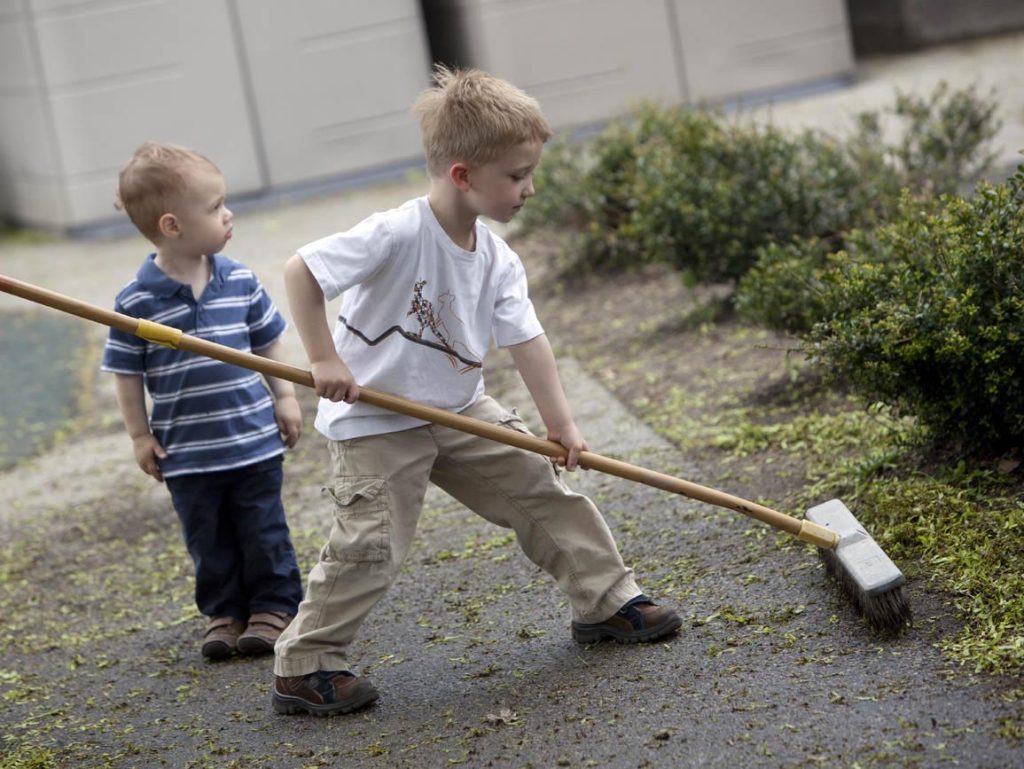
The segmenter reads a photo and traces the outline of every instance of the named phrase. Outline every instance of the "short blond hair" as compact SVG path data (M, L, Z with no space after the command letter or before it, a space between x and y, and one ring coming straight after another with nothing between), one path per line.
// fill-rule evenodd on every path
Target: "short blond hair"
M120 172L115 207L126 212L133 223L146 238L154 242L160 238L159 220L189 187L188 171L200 167L210 168L220 173L215 164L203 155L187 148L168 143L149 142L140 146Z
M512 147L527 141L545 141L551 137L552 131L536 99L506 81L475 69L457 70L438 65L434 73L434 86L422 92L414 104L413 111L420 119L423 144L429 174L443 177L452 162L476 164L491 162Z

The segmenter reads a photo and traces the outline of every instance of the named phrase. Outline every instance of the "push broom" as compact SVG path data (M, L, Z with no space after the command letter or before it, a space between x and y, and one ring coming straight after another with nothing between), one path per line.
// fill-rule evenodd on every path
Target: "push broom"
M802 520L730 494L585 450L579 454L579 465L721 507L740 512L817 547L827 569L873 628L897 634L912 622L911 610L901 591L906 578L841 501L835 499L810 509ZM0 290L138 336L151 342L177 348L312 388L315 384L311 372L185 334L179 329L106 310L0 274ZM560 444L361 386L359 399L364 403L485 438L550 457L564 457L567 452Z

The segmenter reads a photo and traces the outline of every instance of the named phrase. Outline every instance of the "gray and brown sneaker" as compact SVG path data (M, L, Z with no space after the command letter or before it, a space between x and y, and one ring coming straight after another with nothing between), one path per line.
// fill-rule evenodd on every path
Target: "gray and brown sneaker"
M295 714L303 712L323 716L339 713L349 713L369 705L378 699L379 694L368 679L356 676L348 671L319 671L303 676L286 677L276 676L272 690L272 704L276 712L284 714Z
M259 612L252 614L249 618L247 626L237 641L237 649L240 654L251 655L267 654L273 652L275 643L282 632L286 629L293 619L292 615L281 612Z
M204 636L201 648L201 652L204 657L213 660L224 659L235 653L239 636L246 628L245 622L238 618L227 616L210 617Z
M605 640L614 640L619 643L652 642L673 634L680 628L682 621L678 614L672 609L655 603L645 595L641 594L627 602L616 614L601 623L586 623L572 622L571 629L573 639L582 644L596 643Z

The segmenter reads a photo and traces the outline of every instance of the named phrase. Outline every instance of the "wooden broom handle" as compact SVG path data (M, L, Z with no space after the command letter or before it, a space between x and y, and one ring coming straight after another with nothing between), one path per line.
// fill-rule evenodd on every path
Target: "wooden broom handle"
M0 290L46 306L161 343L315 389L312 374L306 370L185 334L176 329L114 312L0 274ZM820 547L832 548L838 543L838 536L830 530L738 497L701 485L588 451L579 454L579 465L745 514ZM361 386L359 400L367 404L550 457L566 457L568 452L561 444L442 409L423 404Z

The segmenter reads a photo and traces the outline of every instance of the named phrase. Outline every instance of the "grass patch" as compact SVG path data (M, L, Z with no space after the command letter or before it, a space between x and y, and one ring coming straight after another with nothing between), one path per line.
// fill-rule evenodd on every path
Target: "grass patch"
M0 769L54 769L60 765L52 751L46 748L17 743L7 738L0 747Z
M884 405L861 406L851 396L819 391L809 402L801 397L799 377L774 394L774 403L755 402L764 378L732 372L729 376L707 374L693 386L671 388L667 402L658 404L639 402L643 415L660 433L685 449L722 455L724 463L792 460L803 466L801 488L786 495L786 508L800 510L831 497L842 497L885 550L910 575L931 580L946 593L965 624L961 633L944 641L941 648L953 659L981 671L1012 676L1024 674L1024 504L1019 497L1020 479L979 462L956 461L949 463L928 459L920 430L913 419L897 417Z
M897 562L920 562L924 571L951 595L952 602L967 624L957 636L943 640L942 647L951 657L980 671L1009 675L1024 674L1024 502L1014 496L1006 496L1007 482L986 469L967 474L977 480L961 479L956 472L948 479L919 475L858 483L849 494L856 503L858 515L869 521L881 544ZM961 470L960 466L942 470Z

